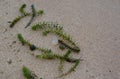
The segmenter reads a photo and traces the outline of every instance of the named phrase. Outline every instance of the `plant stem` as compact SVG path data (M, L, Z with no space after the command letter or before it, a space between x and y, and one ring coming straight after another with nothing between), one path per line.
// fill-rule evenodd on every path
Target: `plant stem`
M38 79L37 75L32 72L32 71L27 68L28 67L23 66L22 70L24 75L27 79Z
M33 20L36 15L36 11L34 5L31 5L32 12L32 16L30 20L26 26L25 28L27 28L29 25L30 27L30 25L33 21Z
M72 51L76 52L77 53L81 52L80 51L79 47L75 46L76 47L72 47L65 43L61 40L58 40L59 43L63 45L67 48L71 50Z
M68 71L68 72L65 73L57 77L58 78L65 76L69 74L73 71L75 71L76 67L79 65L80 61L79 58L75 63Z

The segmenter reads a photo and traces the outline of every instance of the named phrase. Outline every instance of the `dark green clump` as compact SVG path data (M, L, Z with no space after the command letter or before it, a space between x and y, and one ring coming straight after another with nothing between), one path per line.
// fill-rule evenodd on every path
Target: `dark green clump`
M22 44L23 46L26 42L26 41L22 36L21 34L18 34L18 38L19 40Z
M23 70L22 68L23 74L26 78L27 79L36 79L37 76L33 73L32 74L31 69L30 71L27 67L23 66Z
M35 45L30 45L30 50L33 51L37 48L36 47Z
M44 14L44 10L39 10L38 13L40 15Z

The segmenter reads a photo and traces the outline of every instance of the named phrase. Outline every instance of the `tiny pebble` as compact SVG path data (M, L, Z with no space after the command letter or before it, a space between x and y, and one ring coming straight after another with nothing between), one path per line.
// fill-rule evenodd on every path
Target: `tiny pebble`
M30 45L30 50L33 51L37 48L36 47L35 45Z
M10 59L6 62L9 64L13 63L12 62L12 60Z
M52 42L53 45L57 45L58 43L58 38L55 36L54 35Z

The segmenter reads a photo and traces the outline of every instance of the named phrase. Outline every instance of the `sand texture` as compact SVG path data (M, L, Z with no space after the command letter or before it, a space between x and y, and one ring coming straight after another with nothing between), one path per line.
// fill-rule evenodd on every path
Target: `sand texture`
M78 46L80 47L81 51L79 54L72 53L71 55L72 57L84 59L80 63L75 72L73 72L69 75L68 75L63 79L120 79L120 0L0 0L0 79L25 79L22 73L22 66L24 65L31 69L33 71L40 77L44 79L55 79L53 78L60 74L59 73L57 69L57 68L59 64L59 60L41 60L34 57L29 54L29 52L31 52L28 47L24 46L23 47L17 37L17 34L20 33L28 40L32 43L38 46L46 47L47 48L51 48L54 52L64 54L64 51L59 50L58 46L53 46L52 41L54 36L50 33L47 37L43 37L40 31L32 31L29 27L25 29L26 23L28 23L30 18L31 17L27 17L23 19L15 25L15 27L11 29L9 25L8 21L12 21L16 16L20 15L19 8L21 4L26 3L27 5L26 9L29 13L31 11L30 4L34 4L37 10L43 9L45 13L42 17L37 17L32 24L34 24L41 21L45 21L56 22L63 25L64 31L72 36L75 42L76 41ZM65 72L69 69L72 64L66 62L65 67ZM37 50L33 52L40 53Z

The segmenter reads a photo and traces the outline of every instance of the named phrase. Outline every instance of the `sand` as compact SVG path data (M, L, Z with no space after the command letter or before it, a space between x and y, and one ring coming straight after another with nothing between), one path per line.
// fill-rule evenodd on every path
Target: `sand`
M120 79L120 0L0 0L0 79L25 79L22 73L22 66L24 65L31 69L33 71L40 77L44 79L55 79L53 78L60 74L59 73L57 69L57 68L59 64L59 60L43 60L37 59L29 54L30 51L29 48L21 45L17 38L17 34L20 33L28 40L38 46L42 46L47 48L51 48L52 50L56 52L60 52L62 54L65 52L60 50L57 46L52 45L52 43L53 35L48 35L47 37L43 37L41 33L39 31L33 32L30 28L24 29L25 25L29 21L30 17L26 17L16 24L14 28L9 28L9 23L6 22L13 20L16 16L20 15L18 8L19 8L21 4L26 3L27 5L26 11L30 11L30 4L34 4L37 10L42 9L43 9L45 13L41 18L40 16L36 18L34 22L31 24L34 24L41 21L47 21L56 22L63 25L64 27L65 32L66 32L72 36L73 38L77 43L81 50L82 51L78 54L72 53L72 56L76 58L80 58L84 60L85 61L81 61L75 72L73 72L69 75L63 78L66 79ZM72 64L67 63L66 65L65 63L65 71L69 69L69 68ZM34 51L38 53L40 52L38 51Z

